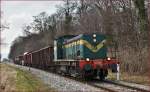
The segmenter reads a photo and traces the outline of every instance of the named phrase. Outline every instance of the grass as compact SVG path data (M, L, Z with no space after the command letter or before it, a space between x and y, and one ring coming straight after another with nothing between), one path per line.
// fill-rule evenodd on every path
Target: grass
M47 88L44 86L42 84L39 80L34 77L32 77L34 76L26 72L19 69L15 69L17 70L17 75L16 86L19 92L21 91L26 92L40 92L38 91L43 92L44 91L45 92L47 89L47 92L48 92L48 88Z
M144 75L140 74L142 75L130 74L123 72L121 72L120 75L120 80L128 82L140 84L145 85L150 85L150 83L149 76ZM111 80L116 80L116 74L112 73L111 72L110 70L107 78Z
M44 84L37 78L33 75L27 72L11 66L9 65L4 64L0 64L0 70L1 74L0 76L2 83L1 81L0 88L0 92L54 92L55 90L51 88L50 88L46 85Z

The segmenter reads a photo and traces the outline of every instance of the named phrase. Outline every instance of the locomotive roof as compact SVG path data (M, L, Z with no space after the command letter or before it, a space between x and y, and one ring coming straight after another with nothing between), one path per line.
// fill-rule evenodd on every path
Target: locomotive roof
M82 34L81 34L77 36L67 40L62 44L65 44L79 39L84 35Z
M55 40L68 38L77 36L75 35L63 35L65 36L60 36L57 38Z
M97 34L99 33L90 33L88 34L80 34L70 39L67 39L67 40L62 43L65 44L66 44L79 39L85 35L88 35ZM98 34L101 35L105 35L103 34Z

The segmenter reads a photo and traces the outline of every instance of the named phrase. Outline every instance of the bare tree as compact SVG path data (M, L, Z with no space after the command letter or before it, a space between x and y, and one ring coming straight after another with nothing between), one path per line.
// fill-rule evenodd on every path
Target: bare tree
M32 24L31 24L34 31L42 32L47 31L46 26L47 26L46 21L46 20L48 16L46 13L47 12L42 12L38 15L37 16L33 16L34 18L34 20Z
M75 11L77 7L77 1L65 0L64 1L64 5L60 7L58 7L57 16L58 14L58 20L56 21L60 21L59 22L57 27L61 30L57 30L60 32L58 33L66 34L70 34L74 31L71 30L75 29L73 27L73 18L75 17L74 14L75 16Z
M30 32L31 26L29 25L24 24L22 28L23 32L24 35L27 36L33 34Z

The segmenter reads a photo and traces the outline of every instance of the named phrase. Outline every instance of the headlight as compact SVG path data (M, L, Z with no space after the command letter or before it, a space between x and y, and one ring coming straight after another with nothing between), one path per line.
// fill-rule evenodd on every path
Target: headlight
M86 58L86 61L90 61L90 59L88 58Z
M93 39L94 42L96 42L96 39Z
M111 60L112 59L108 57L107 60Z
M96 34L93 34L93 37L96 37Z

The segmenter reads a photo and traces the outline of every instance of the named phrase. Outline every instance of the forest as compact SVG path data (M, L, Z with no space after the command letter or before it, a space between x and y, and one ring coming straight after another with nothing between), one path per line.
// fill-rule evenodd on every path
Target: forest
M117 53L117 58L121 63L121 71L130 73L131 74L147 74L149 70L149 64L148 60L149 50L149 46L148 42L149 38L148 33L149 35L148 26L148 13L147 0L76 0L63 0L63 5L57 7L57 11L53 14L49 15L45 12L44 11L39 14L35 16L33 16L33 21L29 24L23 25L22 29L24 36L21 36L17 38L13 41L9 55L9 59L14 59L16 55L17 56L24 53L25 52L30 52L48 46L53 46L53 40L58 37L64 35L75 35L85 33L98 33L107 35L109 42L116 45Z

